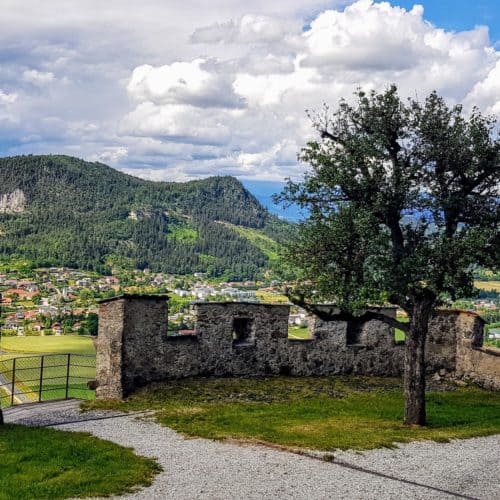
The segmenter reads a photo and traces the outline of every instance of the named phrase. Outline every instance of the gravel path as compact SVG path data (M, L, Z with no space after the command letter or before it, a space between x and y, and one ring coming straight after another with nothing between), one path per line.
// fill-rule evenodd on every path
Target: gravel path
M64 430L87 431L97 436L135 449L138 454L156 457L164 469L152 486L127 497L139 499L306 499L443 499L459 498L500 499L500 435L441 444L424 442L406 444L394 449L371 450L362 454L351 452L337 452L331 464L319 459L276 450L260 446L245 446L202 439L185 439L171 429L162 427L140 415L110 414L106 412L78 413L77 402L61 403L6 411L6 421L37 425L50 425Z

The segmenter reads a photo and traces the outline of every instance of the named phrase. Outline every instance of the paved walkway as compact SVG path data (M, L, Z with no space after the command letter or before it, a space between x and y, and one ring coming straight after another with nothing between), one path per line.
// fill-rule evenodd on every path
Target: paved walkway
M10 396L12 396L12 382L4 374L0 373L0 385L5 392ZM22 391L16 392L16 387L14 387L14 401L16 404L25 403L30 403L31 401Z
M430 442L419 442L402 445L397 448L374 450L363 453L337 452L332 462L258 446L247 446L201 439L185 439L171 429L162 427L141 415L106 414L101 412L79 414L76 400L7 409L5 417L8 422L49 425L63 430L86 431L100 437L135 449L138 454L156 457L164 468L151 487L141 490L126 498L147 499L374 499L441 499L466 498L500 500L500 435L441 444Z

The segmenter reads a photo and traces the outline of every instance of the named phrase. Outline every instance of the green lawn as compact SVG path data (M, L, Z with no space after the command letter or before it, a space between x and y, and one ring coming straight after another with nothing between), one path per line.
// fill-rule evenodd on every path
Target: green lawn
M23 393L31 401L38 401L40 394L40 375L42 359L38 354L54 354L45 356L44 361L44 374L42 386L41 399L45 401L70 397L85 399L93 399L94 391L89 390L86 385L89 380L95 379L95 351L92 339L88 337L78 336L28 336L24 337L2 337L1 349L10 353L0 356L0 371L9 382L12 378L13 364L13 358L16 358L16 364L15 393ZM69 389L66 393L66 383L68 374L67 357L62 353L69 353L76 355L82 354L87 356L72 356L70 364L69 377ZM4 389L0 395L1 402L5 406L11 403L10 393ZM9 383L9 392L11 387Z
M363 377L326 377L310 378L276 377L268 379L191 379L154 384L138 392L122 403L98 402L87 403L88 408L155 409L159 422L187 435L219 439L229 438L267 442L295 448L311 448L323 450L344 449L368 449L393 445L397 442L428 439L439 441L500 433L500 393L485 391L474 387L456 388L447 392L429 392L428 397L428 426L421 429L403 426L403 394L401 380Z
M46 428L38 428L14 425L0 426L0 450L1 462L0 485L0 500L37 499L56 499L95 496L105 496L123 494L133 491L134 487L150 485L153 477L160 469L154 460L134 455L131 449L124 448L108 441L104 441L83 433L64 432Z
M88 389L86 383L96 378L95 357L87 356L72 355L68 372L68 356L55 354L57 355L45 355L42 362L41 356L25 356L17 358L15 364L15 394L22 393L31 401L36 402L40 399L40 384L41 366L43 361L43 376L41 396L41 401L46 401L58 399L63 399L67 396L82 399L94 399L94 391ZM9 382L8 389L11 390L10 382L14 368L14 359L9 359L0 360L0 372ZM1 403L6 406L10 398L5 399L5 393ZM68 390L66 393L66 382L68 382Z
M394 330L395 340L396 342L400 342L405 340L405 332L402 330L397 328ZM397 319L397 320L404 323L408 323L409 322L409 318L407 316L399 315L398 314Z
M308 326L307 327L290 326L288 332L288 337L291 339L310 339L311 337Z
M85 336L65 335L59 336L26 336L2 337L0 346L1 350L12 352L16 355L19 353L64 353L87 354L95 354L95 350L92 338Z

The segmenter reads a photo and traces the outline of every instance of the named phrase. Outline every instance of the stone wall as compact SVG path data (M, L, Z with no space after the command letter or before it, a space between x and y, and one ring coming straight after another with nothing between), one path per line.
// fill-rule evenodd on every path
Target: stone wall
M403 373L404 345L395 342L392 328L380 321L358 322L326 322L314 317L310 322L311 340L288 340L288 321L290 305L283 305L237 302L195 304L196 322L196 335L175 337L167 336L168 297L150 296L125 296L101 302L97 354L97 397L103 399L118 399L130 393L136 388L153 381L192 376L264 376L282 374L298 376L314 376L338 374L360 374L382 376L397 376ZM448 371L470 376L490 387L496 387L500 381L499 360L482 348L482 321L475 315L454 311L442 311L431 321L427 345L427 371L431 373L443 368ZM395 316L395 309L378 309L385 314Z
M165 340L167 335L168 315L168 303L166 297L154 296L136 296L130 295L101 301L99 309L99 330L96 346L96 361L98 386L96 392L97 398L108 399L119 399L136 388L153 381L165 379L168 374L165 361Z
M500 350L492 347L488 348L483 347L482 343L483 337L483 323L476 315L463 313L459 317L457 322L459 326L458 330L456 371L457 375L469 379L486 388L500 390Z

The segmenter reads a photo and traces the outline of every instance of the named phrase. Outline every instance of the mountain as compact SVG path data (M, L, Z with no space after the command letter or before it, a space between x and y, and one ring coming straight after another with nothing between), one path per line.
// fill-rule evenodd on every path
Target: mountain
M270 265L268 238L281 239L287 232L287 225L272 215L234 177L214 177L183 183L146 181L120 172L105 165L60 155L30 156L0 158L0 256L16 256L30 259L37 266L58 265L109 272L112 267L149 268L153 271L180 274L205 272L212 276L224 276L229 279L254 279ZM262 234L264 238L255 238L255 232ZM266 247L258 244L266 240ZM252 230L247 233L239 228Z

